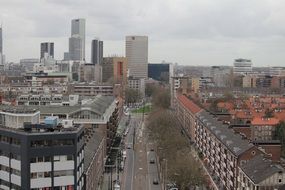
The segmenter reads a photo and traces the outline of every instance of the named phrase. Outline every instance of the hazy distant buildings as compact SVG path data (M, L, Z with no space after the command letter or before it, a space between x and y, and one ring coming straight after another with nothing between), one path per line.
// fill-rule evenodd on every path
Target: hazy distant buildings
M52 42L44 42L46 43L41 43L41 47L40 58L41 59L45 58L45 54L47 54L48 57L54 58L54 43Z
M285 67L270 67L269 74L272 76L285 76Z
M212 77L213 81L215 85L215 86L220 87L226 87L228 85L229 81L229 76L231 75L232 69L230 67L220 66L212 66L210 70L210 74L209 77Z
M239 58L241 59L235 59L234 63L233 72L234 74L239 75L244 75L252 73L252 64L251 60L245 59Z
M92 39L91 50L91 63L94 64L101 64L103 60L103 41L101 41L98 39L94 39L93 41Z
M20 65L26 69L24 70L28 72L29 70L30 72L33 71L34 65L38 64L40 61L39 59L34 58L30 58L28 59L20 59Z
M80 60L85 60L85 19L73 19L71 23L71 36L69 39L69 60L77 60L82 61Z
M146 36L126 36L126 55L128 62L129 76L132 76L136 78L147 78L148 76L148 37Z

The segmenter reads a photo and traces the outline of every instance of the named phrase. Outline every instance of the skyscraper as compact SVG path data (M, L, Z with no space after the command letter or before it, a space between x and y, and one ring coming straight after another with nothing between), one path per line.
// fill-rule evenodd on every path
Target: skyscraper
M146 36L127 36L126 39L126 55L128 62L129 76L132 76L138 78L147 78L148 74L148 37Z
M46 43L41 43L41 50L40 59L44 58L45 53L46 53L52 58L54 58L54 43L52 42L44 42Z
M73 36L69 38L69 59L72 60L81 61L83 60L82 49L83 43L82 38L78 35L73 35Z
M101 41L98 39L94 39L93 41L92 39L91 50L91 63L94 64L102 64L103 58L103 41Z
M80 59L78 60L85 60L85 19L73 19L71 23L71 38L75 37L76 38L78 39L79 37L81 40L80 55ZM69 52L70 54L74 54L74 52ZM75 56L78 57L78 55ZM72 61L71 57L70 58Z

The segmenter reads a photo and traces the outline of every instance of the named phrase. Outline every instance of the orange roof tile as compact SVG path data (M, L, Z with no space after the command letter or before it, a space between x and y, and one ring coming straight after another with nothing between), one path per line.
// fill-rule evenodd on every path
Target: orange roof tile
M267 118L255 117L251 122L252 125L270 125L274 126L272 125L277 125L279 122L279 120L275 118Z
M234 107L232 103L226 102L220 102L216 105L220 108L223 108L229 110L233 109Z
M178 95L178 100L190 111L195 114L201 111L203 109L201 108L188 98L186 96L182 95Z

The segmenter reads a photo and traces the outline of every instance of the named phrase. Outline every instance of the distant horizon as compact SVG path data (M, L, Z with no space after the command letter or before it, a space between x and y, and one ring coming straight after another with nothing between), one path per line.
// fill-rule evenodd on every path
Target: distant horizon
M3 25L3 52L6 56L6 62L17 62L21 59L28 58L38 58L40 54L40 42L55 42L55 60L62 60L64 52L68 51L68 41L71 31L71 19L86 18L86 61L90 63L91 45L91 39L98 38L104 42L104 56L116 54L125 56L125 37L129 35L144 35L149 37L149 62L160 62L164 60L181 65L231 65L234 59L240 57L251 59L256 67L281 66L285 64L285 29L283 25L285 16L285 3L281 0L255 0L251 1L241 0L218 1L214 3L208 0L202 2L197 0L190 1L182 0L175 2L160 0L153 1L147 0L142 2L136 1L129 2L121 0L113 0L106 2L87 0L79 2L74 0L60 1L51 0L22 2L18 0L1 2L0 13L0 21ZM38 7L32 10L31 7Z

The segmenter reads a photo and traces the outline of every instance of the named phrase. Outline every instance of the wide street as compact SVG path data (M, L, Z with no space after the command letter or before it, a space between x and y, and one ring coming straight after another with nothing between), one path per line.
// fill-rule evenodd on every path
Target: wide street
M135 114L137 115L132 115L127 136L125 137L126 151L126 159L122 181L122 190L162 190L161 186L158 173L158 169L156 157L156 153L150 149L152 149L151 144L148 144L147 139L147 135L144 129L144 123L141 122L142 118L141 119L141 114ZM155 179L158 181L158 184L152 184ZM149 162L152 160L153 164Z

